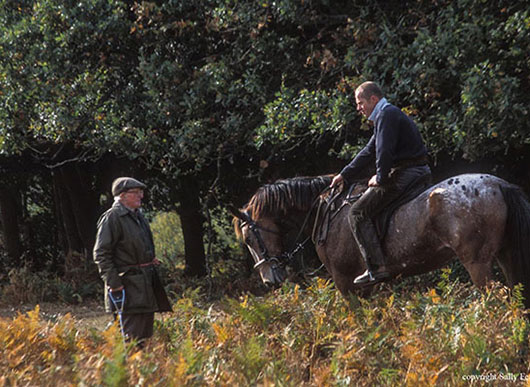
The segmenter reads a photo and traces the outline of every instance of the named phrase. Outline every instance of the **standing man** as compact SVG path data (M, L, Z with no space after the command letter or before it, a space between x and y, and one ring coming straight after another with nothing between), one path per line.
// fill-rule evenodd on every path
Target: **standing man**
M355 279L354 283L360 285L378 282L389 277L389 273L385 265L385 258L372 220L379 212L401 196L416 180L430 177L430 170L427 164L427 151L417 127L407 115L387 101L378 85L373 82L365 82L356 89L355 96L358 111L374 123L374 132L367 144L356 156L331 182L331 187L335 187L345 180L349 182L375 161L376 173L369 181L367 191L352 205L349 215L350 227L367 267L366 271Z
M94 260L105 283L105 306L107 312L113 312L113 307L109 299L109 291L116 295L121 294L125 289L125 299L122 316L123 330L127 339L136 339L141 346L153 334L154 312L171 311L171 307L159 277L156 267L159 263L155 256L155 250L151 230L140 209L144 191L146 185L132 177L119 177L112 183L112 193L114 197L113 206L102 215L98 222L98 229L93 254Z

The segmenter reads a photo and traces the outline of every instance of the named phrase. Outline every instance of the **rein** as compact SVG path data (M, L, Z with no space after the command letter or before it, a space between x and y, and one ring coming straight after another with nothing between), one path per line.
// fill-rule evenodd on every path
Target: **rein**
M306 237L301 243L297 242L301 237L313 211L317 204L321 202L320 197L323 193L330 189L330 187L326 187L318 194L312 203L302 224L297 235L293 244L293 247L290 252L284 252L281 257L283 260L282 265L285 266L291 263L298 252L304 249L308 241L311 240L311 236Z

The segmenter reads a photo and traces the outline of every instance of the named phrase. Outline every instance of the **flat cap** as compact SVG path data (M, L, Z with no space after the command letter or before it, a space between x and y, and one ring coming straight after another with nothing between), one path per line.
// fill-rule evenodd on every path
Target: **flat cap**
M121 193L126 191L130 189L137 188L145 189L147 185L131 177L119 177L113 181L112 186L112 192L113 196L117 196Z

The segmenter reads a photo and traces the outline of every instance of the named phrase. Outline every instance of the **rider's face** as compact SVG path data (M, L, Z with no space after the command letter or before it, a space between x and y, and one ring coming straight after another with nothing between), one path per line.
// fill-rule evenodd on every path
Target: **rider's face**
M379 98L373 95L368 98L365 98L359 95L362 93L358 90L356 93L355 97L357 106L357 110L367 118L370 116L379 100Z

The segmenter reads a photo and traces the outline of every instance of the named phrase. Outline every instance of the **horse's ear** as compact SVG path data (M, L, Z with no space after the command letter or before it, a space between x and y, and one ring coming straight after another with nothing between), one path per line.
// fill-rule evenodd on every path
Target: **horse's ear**
M242 212L234 206L230 204L226 206L228 210L233 216L238 218L244 221L248 221L249 219L247 215Z

